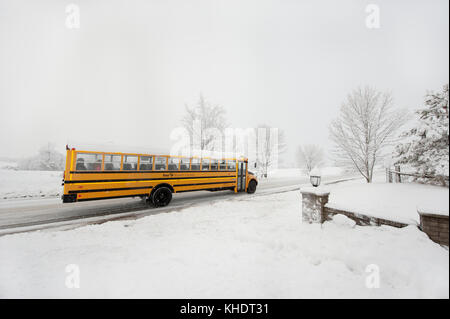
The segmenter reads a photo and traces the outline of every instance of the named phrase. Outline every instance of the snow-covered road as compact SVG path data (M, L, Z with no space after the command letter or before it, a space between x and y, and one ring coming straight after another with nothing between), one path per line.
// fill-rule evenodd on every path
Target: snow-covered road
M150 208L139 199L130 198L63 204L59 198L28 199L18 200L8 200L0 201L0 235L16 232L46 228L52 223L52 227L79 224L100 223L108 220L122 218L135 218L193 206L198 204L240 196L250 196L246 194L235 194L229 191L209 192L202 192L182 193L174 195L172 202L168 207L158 208ZM282 176L260 181L255 196L297 189L301 186L310 183L307 177L290 177ZM354 178L354 176L342 175L324 177L324 183L332 182Z

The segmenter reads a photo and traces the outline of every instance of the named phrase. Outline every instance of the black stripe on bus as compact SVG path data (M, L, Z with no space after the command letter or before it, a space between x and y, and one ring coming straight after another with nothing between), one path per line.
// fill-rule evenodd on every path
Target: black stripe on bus
M152 186L147 186L143 187L139 187L121 188L115 188L99 189L79 190L73 190L69 191L69 194L88 193L93 192L97 192L118 191L123 191L141 189L150 189L154 187ZM185 184L173 185L173 187L181 187L190 186L205 185L226 184L233 184L236 182L232 181L226 181L224 182L203 183L191 184Z
M65 184L86 183L101 183L114 182L135 181L139 181L168 180L189 179L205 179L210 178L208 179L227 178L235 178L235 176L205 176L201 177L172 177L156 178L134 179L119 179L97 180L76 180L64 181Z
M214 188L201 189L187 190L183 190L177 191L177 193L181 193L197 191L209 191L226 190L232 190L234 189L234 185L233 187L225 186L226 187Z
M114 199L131 197L144 196L148 196L147 192L146 194L137 194L127 195L115 196L103 197L87 198L83 198L75 200L78 202L83 201L99 200L108 199ZM211 188L205 189L187 190L177 191L177 193L187 192L198 191L206 191L225 190L231 190L235 187L223 187L219 188Z
M78 201L76 202L83 201L97 200L110 199L124 198L128 197L143 196L148 196L148 194L132 194L134 195L129 195L113 196L105 197L87 198L83 198L75 200Z
M86 193L93 192L97 192L116 191L132 190L141 189L150 189L154 187L152 186L147 186L143 187L139 187L123 188L115 188L101 189L97 189L81 190L69 191L69 194Z
M129 173L127 174L136 173L217 173L217 172L221 173L225 172L236 173L236 170L194 170L196 171L190 170L176 170L172 171L168 170L153 170L155 171L149 170L142 171L126 170L116 171L112 170L108 171L84 170L82 171L71 171L68 173L73 174L101 174L105 173L109 174L116 173L120 174L121 173Z
M223 184L234 184L237 182L231 181L225 181L223 182L204 183L190 184L183 184L173 185L173 187L180 187L189 186L206 185Z

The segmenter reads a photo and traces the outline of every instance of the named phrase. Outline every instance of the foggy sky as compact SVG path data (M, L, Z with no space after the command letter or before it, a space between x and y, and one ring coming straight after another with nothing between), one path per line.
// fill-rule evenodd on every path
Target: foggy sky
M205 0L168 0L122 1L0 0L0 155L13 157L31 155L50 140L63 150L66 142L111 143L168 150L170 131L179 125L185 104L193 105L202 93L211 103L225 106L230 126L244 128L264 123L285 130L291 155L295 146L304 143L318 143L329 149L328 124L337 114L346 94L358 86L370 85L378 89L391 91L398 107L414 109L422 105L424 95L428 89L439 90L449 80L449 34L448 0L329 1ZM365 8L370 2L380 5L381 29L367 29ZM65 24L66 15L65 8L71 2L80 6L80 29L68 29Z

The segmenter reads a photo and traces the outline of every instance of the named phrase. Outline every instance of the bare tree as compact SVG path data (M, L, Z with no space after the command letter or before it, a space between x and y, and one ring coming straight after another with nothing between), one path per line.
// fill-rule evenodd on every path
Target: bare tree
M324 160L324 152L320 146L316 145L308 144L310 145L299 146L296 153L297 162L301 168L305 168L308 174L309 174L313 168L321 166Z
M256 135L256 162L260 173L262 177L267 177L268 173L268 169L271 167L277 166L280 160L280 155L286 151L285 135L283 131L265 124L261 124L255 129Z
M183 127L189 132L191 139L191 147L199 147L201 151L212 151L217 150L217 141L227 125L225 117L225 110L223 107L209 104L201 94L197 105L193 107L186 106L186 112L182 120ZM195 141L199 141L196 146Z
M366 180L368 183L372 183L374 167L377 161L383 157L385 149L393 144L395 134L400 127L404 124L408 117L407 112L400 110L396 110L393 105L393 100L391 94L379 92L371 88L357 89L347 96L347 100L342 104L339 117L332 122L330 128L330 136L335 145L334 153L338 164L354 167Z

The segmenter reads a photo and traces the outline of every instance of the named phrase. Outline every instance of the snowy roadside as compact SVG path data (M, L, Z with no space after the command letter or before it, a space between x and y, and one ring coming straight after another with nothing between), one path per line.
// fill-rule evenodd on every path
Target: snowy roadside
M449 256L447 250L429 240L426 235L413 226L402 229L387 227L354 227L341 222L328 222L323 225L301 223L301 197L298 191L270 195L241 197L133 220L111 222L65 231L36 232L4 236L0 240L0 297L67 297L71 298L90 297L209 298L304 298L308 297L367 298L434 298L449 298ZM70 264L78 265L80 272L80 289L66 289L66 268ZM380 270L380 288L370 289L366 287L366 267L375 264Z
M61 184L62 180L62 172L56 171L32 171L14 170L0 169L0 200L39 198L48 198L61 196L62 188Z

